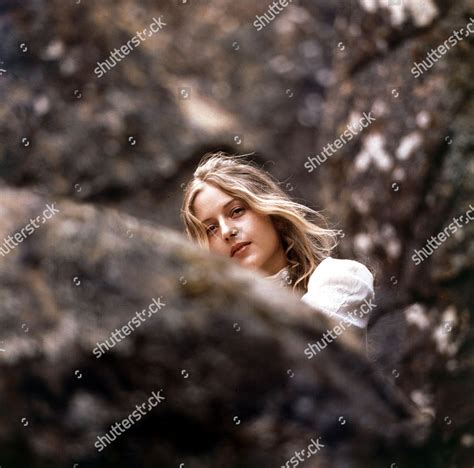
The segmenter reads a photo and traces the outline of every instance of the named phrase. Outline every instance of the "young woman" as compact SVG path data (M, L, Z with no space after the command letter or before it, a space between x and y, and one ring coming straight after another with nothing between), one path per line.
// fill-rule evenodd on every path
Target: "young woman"
M365 328L370 315L367 305L374 297L372 274L363 264L352 260L335 259L330 256L331 251L336 245L336 231L321 227L326 224L323 217L315 211L290 199L280 188L270 175L241 156L230 156L221 152L205 154L187 186L181 210L181 215L188 237L206 249L226 256L246 267L263 273L267 278L293 290L306 303L323 313L360 328Z

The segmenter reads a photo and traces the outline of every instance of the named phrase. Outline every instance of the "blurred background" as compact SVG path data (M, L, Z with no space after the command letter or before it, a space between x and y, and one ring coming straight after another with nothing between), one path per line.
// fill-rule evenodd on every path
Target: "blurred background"
M359 260L375 271L377 308L369 326L370 357L384 378L396 385L417 405L434 419L446 449L437 466L471 467L474 454L472 329L474 262L473 223L464 225L451 236L431 256L417 267L410 257L474 203L473 34L462 40L416 80L410 70L474 16L473 0L301 0L290 3L259 32L253 23L267 12L271 3L227 0L100 0L1 0L0 5L0 187L18 193L25 190L49 199L112 209L159 229L164 227L183 232L178 214L185 186L203 153L219 149L233 153L254 153L253 160L281 181L282 188L297 200L323 212L341 235L337 256ZM315 157L366 112L374 114L377 120L310 173L304 166L309 157ZM94 72L97 65L160 16L166 26L143 42L99 79ZM24 216L3 206L0 223L7 223L5 212L21 226ZM0 285L2 295L15 289L15 283ZM14 454L8 467L26 466ZM7 264L0 257L0 270Z

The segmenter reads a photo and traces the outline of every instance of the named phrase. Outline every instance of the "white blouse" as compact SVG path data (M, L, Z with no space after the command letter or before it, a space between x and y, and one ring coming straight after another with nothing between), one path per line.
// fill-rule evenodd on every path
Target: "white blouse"
M360 328L366 328L372 309L376 306L372 302L374 297L373 276L366 266L354 260L342 259L335 259L327 256L316 268L309 278L307 292L300 298L304 302L336 320L340 319L350 323ZM285 267L275 274L265 278L277 281L284 285L290 285L289 268Z

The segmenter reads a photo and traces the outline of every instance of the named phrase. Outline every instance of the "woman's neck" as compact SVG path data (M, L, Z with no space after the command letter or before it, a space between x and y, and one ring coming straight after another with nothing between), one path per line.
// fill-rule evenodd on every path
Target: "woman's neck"
M262 265L261 269L265 274L270 276L274 275L279 272L285 267L289 266L288 260L281 244L280 247L275 253L269 260L266 264Z

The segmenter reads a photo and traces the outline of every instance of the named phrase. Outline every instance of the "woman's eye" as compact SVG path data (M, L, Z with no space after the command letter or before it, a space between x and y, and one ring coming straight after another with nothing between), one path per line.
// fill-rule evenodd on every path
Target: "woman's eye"
M212 225L207 228L207 233L209 234L213 234L211 233L215 230L213 228L216 226Z
M244 209L240 207L238 208L237 208L232 211L232 215L237 214L235 213L239 213L243 211L244 211Z

